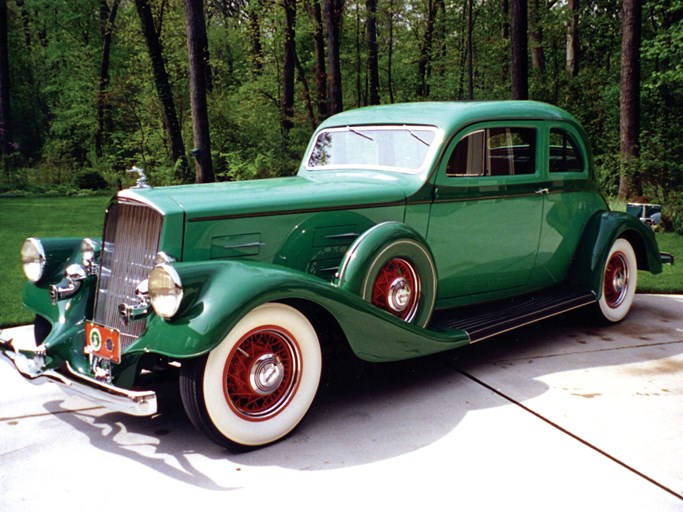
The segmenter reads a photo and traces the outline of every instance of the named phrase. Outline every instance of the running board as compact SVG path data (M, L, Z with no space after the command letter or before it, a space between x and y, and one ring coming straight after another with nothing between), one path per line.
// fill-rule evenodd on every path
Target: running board
M557 289L469 307L436 311L428 328L435 330L443 330L460 329L466 331L472 343L560 314L595 303L596 299L594 292L579 292Z

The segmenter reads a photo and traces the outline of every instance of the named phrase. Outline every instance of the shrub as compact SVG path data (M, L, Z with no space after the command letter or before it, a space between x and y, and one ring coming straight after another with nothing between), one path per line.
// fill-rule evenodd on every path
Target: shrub
M103 190L109 188L106 181L98 171L86 171L77 175L74 179L74 183L76 187L82 190Z

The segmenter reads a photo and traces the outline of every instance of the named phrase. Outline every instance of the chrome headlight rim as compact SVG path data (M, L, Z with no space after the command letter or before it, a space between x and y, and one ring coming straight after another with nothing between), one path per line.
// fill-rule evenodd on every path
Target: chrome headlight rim
M171 265L163 263L154 267L151 272L149 278L149 300L156 313L166 320L170 319L177 313L180 308L184 294L182 282L178 273Z
M23 243L20 252L24 274L29 281L35 283L39 281L43 277L47 260L45 250L41 241L37 238L29 237Z
M90 238L83 238L80 245L80 250L84 266L86 267L90 266L95 263L99 255L100 249L100 243Z

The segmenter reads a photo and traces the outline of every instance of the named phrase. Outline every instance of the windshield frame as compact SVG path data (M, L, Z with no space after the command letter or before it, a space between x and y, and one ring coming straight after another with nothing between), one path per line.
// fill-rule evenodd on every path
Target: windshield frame
M393 124L361 125L356 124L352 125L337 126L324 128L314 134L304 160L304 170L314 173L335 170L378 170L404 174L415 175L419 174L429 167L442 144L444 135L443 130L433 125L407 124ZM366 132L371 131L383 131L408 131L420 144L425 142L418 134L412 133L418 131L429 131L433 133L434 137L420 166L415 168L411 168L373 164L366 164L358 163L314 166L310 166L309 162L316 147L316 142L323 133L350 132L362 137L368 138Z

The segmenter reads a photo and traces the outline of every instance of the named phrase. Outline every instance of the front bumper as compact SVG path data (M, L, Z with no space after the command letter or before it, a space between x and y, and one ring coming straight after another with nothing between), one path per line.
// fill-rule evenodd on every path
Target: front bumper
M51 382L59 384L65 392L85 398L94 403L115 411L137 416L149 416L157 413L157 401L156 394L152 391L134 391L114 386L82 374L74 370L68 362L61 368L57 369L41 370L35 362L36 358L31 358L26 355L27 350L18 351L11 341L0 340L0 351L4 357L0 358L10 363L21 375L32 383L37 384Z

